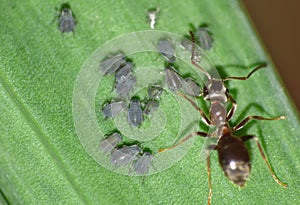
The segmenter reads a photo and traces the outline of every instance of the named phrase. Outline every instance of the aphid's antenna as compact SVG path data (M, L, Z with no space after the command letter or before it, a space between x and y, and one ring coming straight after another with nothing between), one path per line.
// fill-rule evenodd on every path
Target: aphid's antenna
M212 79L211 78L210 74L199 65L196 63L194 59L195 55L195 40L194 35L192 31L190 31L191 38L192 42L192 51L191 60L192 64L196 67L203 73L206 75L208 79Z

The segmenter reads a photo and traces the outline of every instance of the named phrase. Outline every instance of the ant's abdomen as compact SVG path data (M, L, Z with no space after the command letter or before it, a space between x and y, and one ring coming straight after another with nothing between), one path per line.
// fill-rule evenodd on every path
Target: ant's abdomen
M242 140L238 138L230 136L225 135L219 140L218 147L219 162L226 176L234 183L239 186L243 186L248 178L251 170L250 159L249 153Z

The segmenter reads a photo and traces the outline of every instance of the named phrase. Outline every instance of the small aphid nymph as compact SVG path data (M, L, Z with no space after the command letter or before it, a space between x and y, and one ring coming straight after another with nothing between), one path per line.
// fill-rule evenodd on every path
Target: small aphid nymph
M200 44L200 47L204 50L210 50L213 46L213 41L210 33L209 32L208 28L206 27L200 27L196 32L196 37L198 40Z
M109 103L104 106L102 111L103 111L104 116L107 118L113 118L122 111L125 107L125 102L121 101L117 101L119 102L113 102Z
M184 81L185 79L184 90L190 95L196 97L200 96L200 88L198 84L191 78L185 78Z
M193 48L193 42L190 40L186 38L185 38L181 40L180 46L182 49L187 51L191 53ZM195 46L194 51L195 49L193 57L195 62L200 62L201 60L202 54L200 50L200 48L199 50L197 46L196 48Z
M141 151L142 153L142 149L137 145L127 146L125 145L120 148L114 150L111 155L111 163L118 167L121 166L125 166L137 158L137 156Z
M155 25L158 18L159 8L154 8L156 9L151 8L153 9L148 9L148 18L150 22L150 27L151 29L155 29Z
M163 88L159 86L152 86L148 87L148 91L147 89L149 99L159 99L163 91Z
M175 92L179 91L182 87L183 85L183 81L184 81L181 76L177 73L173 67L166 67L165 70L166 76L166 80L168 87L171 91Z
M100 67L104 74L112 74L116 72L120 67L126 63L126 56L122 53L117 54L112 56L110 56L105 59L100 63Z
M145 152L141 157L139 157L138 161L137 159L135 163L134 164L134 169L137 175L143 176L147 174L149 171L151 164L152 158L153 160L153 155L151 153L147 152Z
M122 76L118 81L116 81L115 87L116 93L117 93L119 97L123 97L127 98L128 97L131 90L136 83L136 79L134 75L131 73L126 76Z
M159 106L159 102L156 100L151 100L147 102L144 109L144 113L147 115L148 115L155 111Z
M121 141L122 140L120 134L118 133L113 133L113 134L104 139L100 142L100 150L105 154L110 154Z
M128 78L126 77L131 73L133 66L134 65L130 62L126 62L125 64L116 71L115 76L116 81L119 82L123 80L124 78Z
M158 49L158 50L163 56L167 62L172 63L174 63L176 59L174 46L172 44L169 40L165 39L161 39L161 41L160 39L157 45Z

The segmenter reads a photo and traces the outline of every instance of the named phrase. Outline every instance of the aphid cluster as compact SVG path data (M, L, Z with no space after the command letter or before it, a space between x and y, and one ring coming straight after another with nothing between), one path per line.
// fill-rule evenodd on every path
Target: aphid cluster
M128 118L128 122L130 126L135 127L139 127L142 123L144 119L144 114L148 115L159 107L159 98L163 90L160 86L148 86L148 99L144 100L145 102L144 110L142 104L138 98L133 97L129 100L128 100L130 92L136 83L136 79L134 74L132 70L133 66L132 62L128 61L124 53L120 51L116 54L110 55L101 61L100 66L100 70L106 75L110 74L115 76L115 90L118 99L123 99L119 100L115 99L108 103L104 104L102 109L103 115L107 118L113 118L117 116L122 110L127 110Z
M176 56L174 47L171 42L167 39L160 39L158 42L157 47L158 51L164 58L166 63L165 72L166 79L166 83L169 89L170 90L174 92L181 91L181 90L192 96L199 96L200 92L200 88L198 84L190 77L186 78L183 78L174 67L174 64L176 60Z
M159 106L160 97L163 91L163 88L157 85L153 85L148 87L148 100L147 98L146 103L144 109L144 114L148 115L155 111Z
M122 141L122 136L118 133L116 132L112 134L103 139L100 143L100 149L105 155L109 155L111 160L110 160L113 165L117 167L122 167L129 166L130 164L129 170L130 172L132 168L136 175L143 176L147 174L148 173L151 166L151 162L153 158L153 155L147 150L149 149L142 149L138 144L126 145L121 145Z
M138 99L134 98L131 99L128 111L128 121L129 125L136 127L140 126L142 123L144 119L144 115L149 115L155 111L159 106L160 95L161 95L163 91L163 87L153 85L148 87L148 98L144 99L144 106L142 106L140 101Z
M136 83L136 79L134 74L132 71L133 65L131 62L127 61L126 56L121 51L116 54L110 55L100 62L100 70L106 75L110 74L115 76L115 84L114 88L117 95L118 100L116 99L110 102L105 104L102 109L103 114L107 118L113 118L117 116L122 110L126 109L127 105L127 100L130 92Z
M114 74L115 76L115 91L119 98L127 98L131 90L134 86L136 83L136 78L133 72L132 71L133 65L131 62L127 61L126 56L122 53L124 52L119 52L119 53L109 56L100 63L100 68L104 74L105 75L110 74Z
M136 83L135 76L132 69L133 67L133 63L128 61L123 52L119 52L108 56L100 62L100 70L106 75L114 75L115 79L115 91L118 97L103 105L102 112L105 118L114 118L122 111L126 110L127 114L127 121L130 126L139 128L144 120L144 115L149 115L155 111L159 106L160 97L164 89L158 85L149 86L147 90L148 96L142 102L136 97L130 97L130 92ZM100 147L104 155L109 155L112 163L115 167L130 166L129 171L133 170L136 175L145 176L149 171L153 155L150 149L142 149L138 143L129 145L125 142L122 141L122 136L118 133L113 133L113 134L101 140Z
M202 119L207 125L211 126L215 129L213 133L198 132L194 132L186 136L174 145L170 147L162 149L158 152L163 152L174 148L186 141L194 136L199 136L207 138L217 138L217 143L206 146L206 153L209 189L208 204L211 204L212 192L212 187L210 175L210 156L209 154L210 150L216 150L218 153L219 163L223 170L226 177L227 177L235 184L241 187L244 185L250 174L251 167L249 151L243 142L254 139L261 155L269 170L273 178L280 186L287 187L287 185L280 181L276 176L269 162L266 157L257 137L254 135L248 135L240 137L235 137L234 132L241 129L252 119L259 120L270 120L268 121L285 119L285 116L280 116L273 118L267 118L260 116L249 116L236 125L232 127L229 125L229 121L235 113L236 107L236 101L230 96L229 91L222 82L229 80L246 80L256 71L265 66L264 64L258 66L245 77L228 77L224 79L218 79L211 77L211 75L197 63L199 58L195 58L195 51L196 53L194 36L192 32L190 32L192 38L191 57L191 63L207 77L207 81L204 86L203 91L199 96L203 96L204 99L210 102L210 117L207 117L205 113L199 108L195 102L184 94L179 92L180 95L190 102L193 107L198 111ZM171 82L173 89L180 87L179 78L177 74L176 75ZM225 102L231 102L232 104L231 109L227 112Z

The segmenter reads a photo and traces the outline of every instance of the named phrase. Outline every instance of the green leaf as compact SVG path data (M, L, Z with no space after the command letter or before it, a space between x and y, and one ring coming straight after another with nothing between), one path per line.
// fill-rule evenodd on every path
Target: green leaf
M168 169L146 177L143 184L143 177L127 176L113 172L98 164L87 152L78 137L72 111L72 105L74 86L83 65L97 48L117 36L132 32L150 29L149 24L145 21L147 8L159 7L161 12L155 29L166 31L183 36L191 29L190 24L197 25L207 23L214 36L214 48L207 53L216 65L222 66L222 76L246 76L254 64L264 62L268 64L267 68L259 71L246 81L232 81L227 84L239 106L231 124L235 124L248 115L259 115L270 117L286 114L287 119L273 122L255 122L237 133L240 136L247 134L254 134L258 136L272 166L278 177L289 185L288 189L282 188L274 182L258 152L254 142L249 143L252 160L252 172L246 187L240 189L231 183L224 175L219 165L216 153L211 154L213 193L212 204L300 204L300 151L300 134L298 113L286 92L274 68L272 62L260 43L239 2L211 0L201 1L192 1L147 1L143 2L129 1L108 2L88 1L78 1L70 3L72 10L78 21L75 36L68 34L61 35L56 24L51 21L56 16L55 7L60 7L59 3L50 3L46 1L3 1L0 16L1 27L0 34L1 41L0 60L0 104L1 108L0 155L0 202L10 204L207 204L208 187L207 182L206 163L199 157L203 142L202 138L195 139L187 153L181 160ZM169 146L176 140L174 136L178 114L167 103L173 103L170 95L164 94L162 100L165 105L165 111L174 121L160 137L161 141L153 146L162 148ZM104 121L97 112L99 127L104 131L110 131L113 126L112 121ZM94 106L100 106L102 102L112 97L111 93L101 97L98 92ZM159 55L152 54L148 59L140 58L140 63L150 64L152 57L159 59ZM105 89L112 85L113 78L109 79L100 85Z

